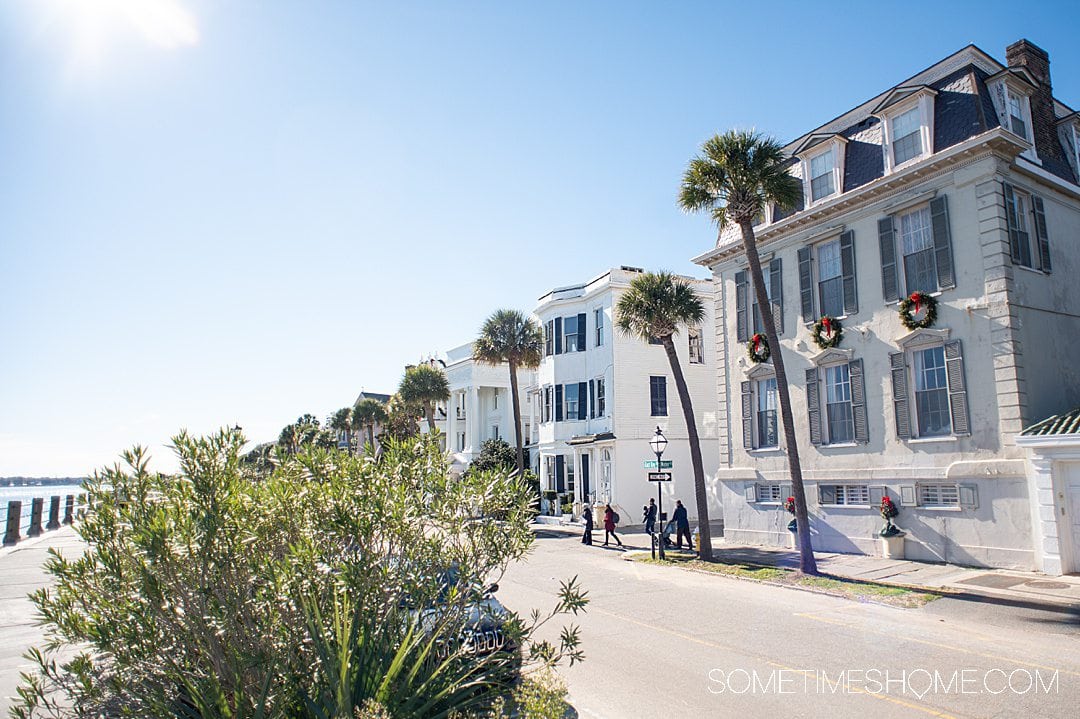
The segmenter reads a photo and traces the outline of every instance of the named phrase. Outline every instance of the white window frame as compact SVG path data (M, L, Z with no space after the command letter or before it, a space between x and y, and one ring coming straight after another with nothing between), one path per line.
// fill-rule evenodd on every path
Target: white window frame
M758 377L752 380L752 405L753 445L753 450L779 450L781 435L781 424L778 387L774 390L775 418L776 433L775 442L767 445L763 444L760 428L759 416L762 390L762 384L770 382L776 383L776 377L772 375Z
M650 390L649 394L650 402L650 417L665 417L669 416L669 404L667 388L666 375L652 375L648 377ZM652 389L654 379L663 379L664 395L664 402L663 413L658 413L654 411L653 396Z
M820 382L819 400L820 404L820 422L823 446L847 446L855 444L854 408L852 403L851 392L850 360L845 359L844 361L824 363L819 366L818 371ZM848 388L848 398L847 402L851 419L851 438L839 441L833 440L828 414L828 371L841 367L848 368L847 384Z
M949 395L948 376L948 361L945 356L944 343L936 343L924 344L905 349L908 371L908 378L910 390L909 399L909 406L912 440L925 439L938 440L951 438L955 436L952 422L951 399ZM945 378L944 385L933 391L944 391L946 416L948 420L948 431L936 434L923 434L919 422L917 370L915 360L915 354L936 349L941 350L943 363L941 369Z
M578 316L575 314L569 316L563 317L562 327L563 335L562 341L563 349L563 354L574 352L582 351L586 348L578 347L578 325L577 327ZM570 319L574 322L575 331L571 332L568 329ZM570 337L573 336L573 349L570 348Z
M814 303L818 316L829 314L825 310L821 290L822 279L821 274L822 261L820 255L822 248L835 244L838 251L838 260L840 267L840 274L836 277L840 279L840 313L829 315L837 319L846 318L846 310L844 306L843 267L843 258L841 244L841 236L837 234L812 245L812 276L814 296Z
M1014 264L1028 269L1039 270L1035 262L1038 257L1039 249L1035 229L1034 206L1032 200L1033 195L1025 189L1010 183L1014 200L1014 213L1018 223L1022 223L1022 227L1018 228L1027 235L1026 247L1028 255L1028 260L1027 264L1020 262ZM1012 228L1008 228L1011 232Z
M887 175L905 168L924 159L933 153L934 124L934 92L924 89L914 93L912 97L899 102L883 111L879 116L882 120L882 140L885 174ZM912 110L917 108L920 127L921 152L899 164L894 161L892 130L894 120Z
M783 497L783 487L777 483L755 483L755 495L757 503L772 505L780 505L786 498Z
M917 506L927 509L959 510L963 507L960 502L960 488L958 484L946 482L921 482L916 485ZM956 496L954 501L944 501L944 494L945 490ZM937 501L928 501L928 495L937 494Z
M828 503L821 503L821 506L838 507L872 507L870 499L870 485L862 483L836 483L826 482L819 485L833 487L834 495L834 502ZM853 499L856 501L848 501Z
M595 347L601 347L604 343L604 307L594 308L595 340Z
M1020 155L1040 165L1034 142L1034 133L1030 105L1030 95L1033 89L1023 81L1009 73L1005 75L991 84L991 97L997 95L996 99L1004 105L998 109L1003 111L998 120L1004 119L1003 128L1029 145ZM1020 119L1024 122L1027 132L1026 136L1020 135L1013 130L1010 102L1010 96L1016 97L1019 101L1022 115Z
M1078 184L1080 184L1080 123L1074 123L1072 127L1073 139L1073 147L1075 163L1074 168L1078 176Z
M606 416L607 405L606 400L606 384L605 377L602 376L595 379L594 387L595 385L596 417L601 418Z
M923 203L902 209L891 216L893 225L896 247L898 286L901 291L901 297L906 297L913 291L908 288L907 270L905 260L908 255L904 251L903 235L901 218L918 213L925 212L930 236L930 246L928 250L934 264L934 283L933 287L924 291L931 294L939 292L941 288L938 283L937 260L934 243L933 230L933 218L929 203Z
M696 326L692 327L688 327L688 364L705 364L705 358L704 335L701 326Z
M847 139L837 135L816 145L796 155L800 160L796 172L803 185L804 207L809 207L820 204L843 194L844 163L846 154L845 149ZM812 188L812 165L814 160L830 153L832 154L833 164L831 171L832 177L833 191L827 195L815 199Z
M574 382L563 385L563 413L564 421L577 421L584 418L582 412L583 399L587 403L587 398L581 398L579 390L579 383ZM571 408L570 392L568 391L571 386L575 395L573 416L571 419L570 406Z

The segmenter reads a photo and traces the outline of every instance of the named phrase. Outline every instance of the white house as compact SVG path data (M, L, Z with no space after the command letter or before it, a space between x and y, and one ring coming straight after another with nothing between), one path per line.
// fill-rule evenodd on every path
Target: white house
M907 558L1025 569L1044 567L1042 546L1054 527L1038 518L1062 507L1062 501L1041 510L1016 434L1035 421L1080 406L1080 367L1073 360L1080 318L1080 116L1052 95L1048 55L1026 40L1008 46L1005 65L970 45L788 144L792 172L803 180L804 200L794 212L769 211L756 228L781 347L787 369L816 550L879 553L880 499L888 494L899 507ZM722 486L726 541L785 545L789 541L782 501L790 490L783 434L777 430L775 381L770 362L752 362L744 345L756 329L757 313L737 232L725 232L714 247L695 260L713 271L717 305L720 482ZM937 319L923 328L907 329L898 311L915 292L925 293L913 317L925 321L929 304L937 303ZM822 350L812 338L812 329L826 314L843 326L839 346Z
M655 459L648 443L658 425L670 442L663 459L673 461L673 481L662 485L666 512L673 508L675 498L681 498L692 516L696 511L687 431L667 356L662 347L625 336L615 329L613 309L622 293L641 269L622 267L607 271L584 283L555 289L542 296L534 313L545 332L545 351L532 388L528 419L534 451L534 466L544 490L557 492L574 505L576 515L584 502L611 503L621 515L623 525L641 523L641 507L656 494L656 485L648 482L644 462ZM713 326L714 295L709 281L688 278L706 307L706 317L701 327L681 328L676 338L677 351L691 393L709 487L712 519L719 519L720 503L712 480L718 465L717 408L714 335L704 329Z

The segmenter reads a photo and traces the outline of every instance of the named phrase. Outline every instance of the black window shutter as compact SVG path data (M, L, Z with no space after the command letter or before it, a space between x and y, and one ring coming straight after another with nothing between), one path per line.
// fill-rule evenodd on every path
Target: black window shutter
M555 341L555 354L561 354L563 350L563 319L560 317L554 319Z
M565 459L563 455L556 455L556 491L560 493L565 492Z
M955 271L954 267L946 196L935 197L930 203L931 222L935 252L934 251L937 274L937 281L939 288L951 288L956 286Z
M747 313L748 308L747 304L748 296L747 271L740 271L735 274L736 294L736 308L737 342L745 342L749 340Z
M1021 264L1022 253L1021 244L1024 240L1021 236L1018 224L1018 219L1015 212L1015 196L1012 186L1007 183L1003 183L1003 189L1005 204L1007 223L1010 241L1010 249L1011 259L1014 264Z
M805 323L811 323L816 321L814 314L812 259L812 249L809 245L798 250L798 268L800 287L801 310L802 318Z
M944 348L946 364L947 383L948 387L953 434L964 436L971 434L961 344L959 340L947 341Z
M899 283L898 279L896 249L894 237L893 218L889 216L879 220L878 224L879 234L879 240L882 274L882 290L885 303L899 300Z
M841 265L843 281L843 297L844 311L846 315L852 315L858 312L858 303L855 270L854 232L851 229L841 234L840 241Z
M743 439L743 446L747 449L753 449L753 435L752 412L753 406L751 390L751 382L744 380L741 384L741 400Z
M854 436L857 443L865 444L869 442L868 420L865 396L864 376L862 359L855 359L848 363L849 371L850 391L854 430Z
M563 421L563 385L557 384L555 387L555 421Z
M595 418L596 415L595 410L595 381L591 379L589 381L589 418Z
M907 370L904 352L890 353L890 359L894 408L897 436L902 440L908 440L912 437L908 392Z
M836 502L836 485L818 484L819 504L826 505L834 505Z
M823 439L821 421L821 414L820 391L818 373L818 369L814 367L806 370L805 375L807 399L808 423L811 445L822 445Z
M775 330L778 336L782 335L784 331L781 260L782 259L776 258L771 261L769 266L770 272L770 277L771 307L773 315Z
M1032 196L1032 200L1035 230L1037 239L1040 265L1041 270L1048 273L1051 271L1050 251L1044 207L1044 203L1041 197L1036 196Z
M578 414L577 419L586 419L586 407L588 386L586 382L578 382Z
M583 313L577 315L577 339L578 351L582 352L586 350L586 315Z

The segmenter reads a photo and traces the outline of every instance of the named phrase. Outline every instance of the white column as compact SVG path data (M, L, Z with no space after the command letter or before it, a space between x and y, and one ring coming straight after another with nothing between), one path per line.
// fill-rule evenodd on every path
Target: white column
M467 451L475 455L480 449L481 428L480 405L478 391L478 387L474 386L470 386L467 391L466 412L466 426L467 438L466 436Z
M446 436L447 448L450 454L454 454L458 451L457 428L457 407L459 400L459 396L457 390L452 390L447 405L447 427Z
M1028 479L1029 500L1031 503L1033 539L1035 554L1036 567L1048 575L1060 576L1063 571L1061 552L1061 542L1058 523L1058 511L1055 499L1054 474L1054 463L1051 459L1041 455L1035 455L1029 459L1031 469Z

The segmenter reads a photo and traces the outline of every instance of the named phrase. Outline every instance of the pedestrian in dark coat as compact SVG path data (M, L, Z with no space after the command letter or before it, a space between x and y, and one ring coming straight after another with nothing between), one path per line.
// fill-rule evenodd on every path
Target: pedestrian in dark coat
M592 535L594 528L593 514L590 506L586 504L583 511L583 515L585 523L585 527L582 542L583 544L591 546L593 542Z
M687 512L680 500L676 500L676 508L673 515L673 521L675 521L677 530L676 549L681 549L682 539L685 534L688 549L693 551L694 549Z
M649 534L654 534L658 509L654 499L650 498L649 503L645 509L645 532Z
M619 537L615 534L616 524L614 517L614 512L610 504L606 504L604 512L604 519L605 537L604 546L609 546L609 539L614 538L618 545L622 548L623 544Z

